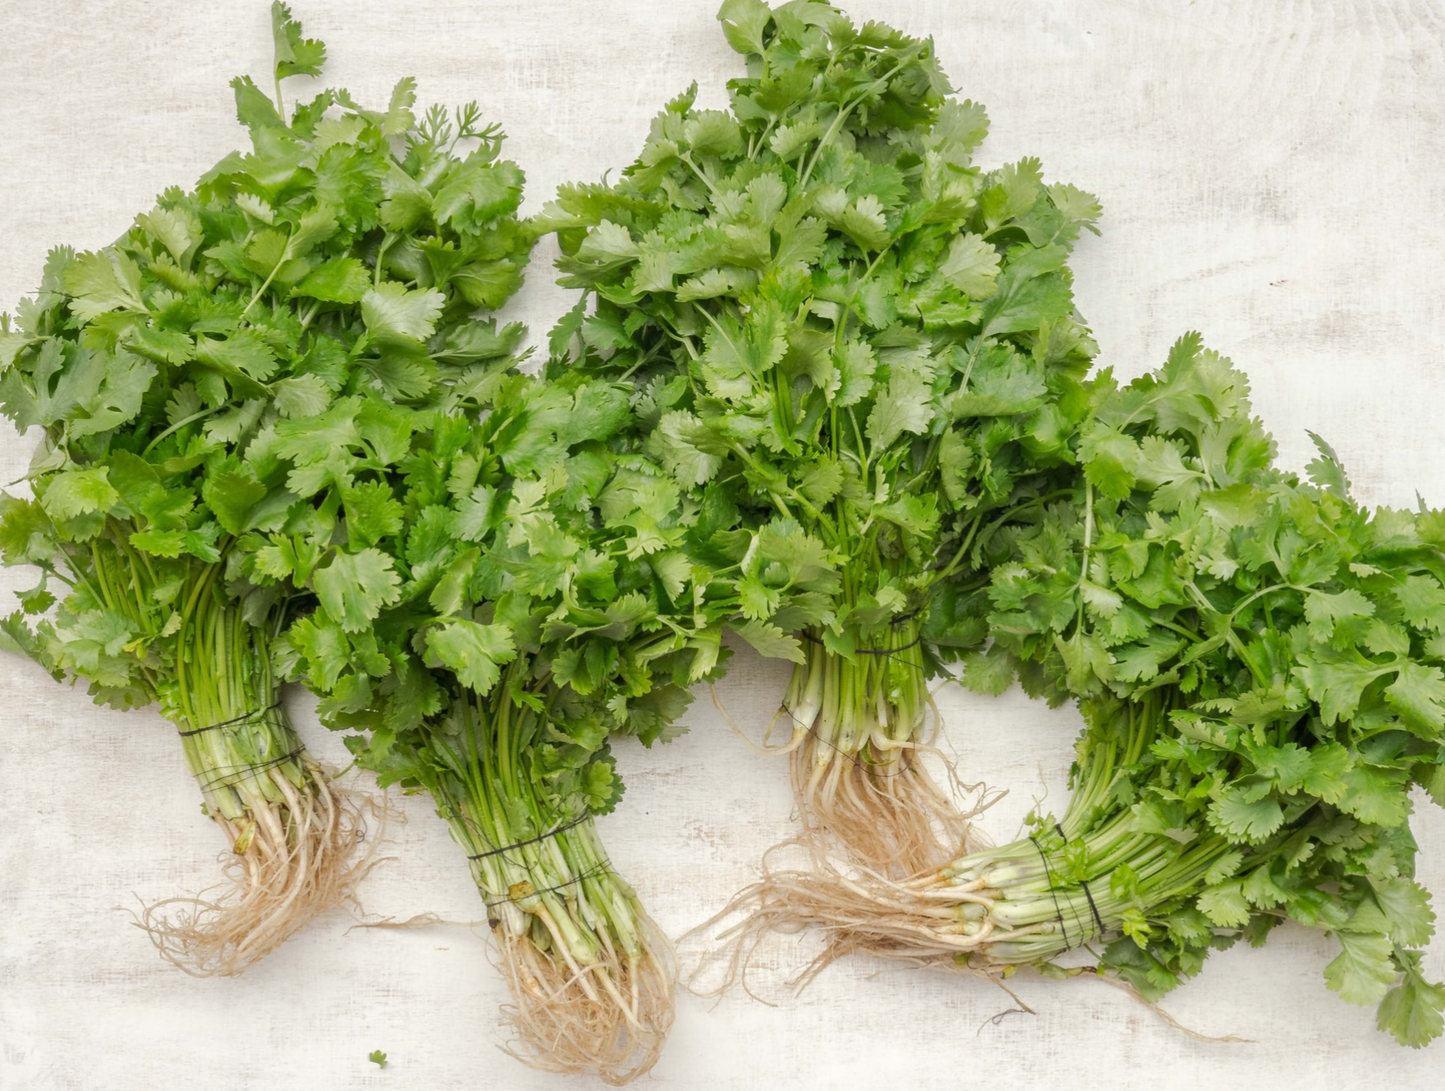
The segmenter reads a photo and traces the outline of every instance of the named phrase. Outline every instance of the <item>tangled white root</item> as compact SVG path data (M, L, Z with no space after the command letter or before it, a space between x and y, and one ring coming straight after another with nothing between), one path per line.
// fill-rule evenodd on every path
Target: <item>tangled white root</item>
M516 1038L505 1047L508 1053L536 1069L565 1074L588 1074L616 1087L647 1073L657 1062L673 1022L676 969L672 946L654 922L639 911L640 952L635 957L612 949L587 964L540 950L526 937L497 935L501 966L511 988L513 1002L502 1010Z
M172 897L143 908L136 920L165 959L192 976L237 976L320 914L352 898L357 885L376 863L386 817L385 806L369 796L340 786L308 758L307 790L298 790L279 769L268 774L286 801L253 811L254 826L245 827L217 818L233 845L249 833L249 842L240 853L229 851L223 856L227 888L216 896ZM367 817L373 818L377 829L368 834Z
M740 918L716 936L718 946L706 956L698 970L721 963L722 979L709 993L718 994L740 984L751 993L746 977L761 944L771 934L793 934L813 930L823 935L824 948L787 983L798 991L840 957L856 953L923 966L968 972L1000 980L986 969L966 964L956 956L986 946L987 932L966 936L954 932L959 897L940 883L936 869L899 880L869 868L842 867L815 845L809 845L811 866L805 869L767 869L760 880L739 892L722 911L693 931L707 932L728 919Z
M972 819L979 810L961 811L952 794L940 786L917 757L928 748L914 747L898 750L898 757L885 764L870 765L850 755L837 752L810 732L790 757L795 802L805 831L797 840L822 846L831 838L860 866L900 878L933 869L976 847Z
M713 703L735 733L758 753L789 756L795 804L804 831L783 844L801 844L820 855L840 845L859 866L901 878L935 869L965 853L990 847L990 842L972 821L1005 793L991 793L984 784L965 784L950 760L927 742L927 732L917 741L888 743L891 760L870 763L833 745L818 735L815 720L804 723L784 705L779 709L760 744L752 741L726 710L715 687L710 687ZM948 788L939 784L919 759L929 754L944 766ZM769 746L769 740L780 721L793 723L792 739L784 745ZM959 795L973 795L978 802L965 810L958 806ZM941 717L931 696L927 700L936 726Z
M913 742L874 742L873 749L886 744L886 760L871 762L833 746L811 729L799 734L790 753L793 793L805 833L797 840L813 849L820 858L826 853L830 836L862 868L900 879L932 871L966 853L988 847L988 840L972 821L1000 797L979 784L965 784L951 761L928 742L929 733L921 726ZM928 754L942 765L947 779L941 784L931 775L921 759ZM957 801L962 794L973 794L978 802L963 810ZM935 727L941 718L930 695L928 702Z

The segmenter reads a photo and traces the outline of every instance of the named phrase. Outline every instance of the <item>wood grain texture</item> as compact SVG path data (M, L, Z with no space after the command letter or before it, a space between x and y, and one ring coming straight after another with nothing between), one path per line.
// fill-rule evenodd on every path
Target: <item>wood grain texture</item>
M1130 377L1160 363L1174 337L1193 327L1247 370L1288 465L1311 457L1307 427L1332 441L1368 502L1445 505L1445 174L1445 15L1425 0L1058 0L851 0L850 13L933 35L960 95L986 103L994 123L984 162L1039 155L1048 176L1097 192L1106 208L1103 238L1083 241L1076 262L1079 301L1101 344L1101 362ZM496 1009L505 991L489 964L483 927L366 932L334 913L239 981L192 981L161 964L123 907L210 882L221 839L202 817L175 743L156 715L100 710L22 661L0 663L0 1088L102 1091L177 1087L354 1089L551 1088L585 1084L529 1072L499 1052ZM668 1088L907 1086L913 1088L1319 1087L1438 1088L1442 1048L1402 1051L1323 985L1332 942L1286 926L1262 949L1221 953L1165 1006L1199 1033L1252 1037L1252 1044L1197 1043L1104 984L1017 978L1017 989L1038 1014L992 1019L1012 1001L980 982L857 962L837 965L797 998L763 974L758 983L777 1008L734 995L715 1003L683 995L672 1043L650 1082ZM99 246L115 238L166 184L187 184L239 141L226 80L269 65L269 25L262 0L207 6L179 0L60 0L0 8L0 301L33 289L49 245ZM403 75L419 76L422 101L477 100L512 133L507 151L527 168L531 211L564 179L593 179L630 161L659 105L696 78L704 105L720 105L736 62L713 23L714 0L391 2L294 0L298 15L332 48L328 78L375 102ZM786 767L741 745L703 692L687 717L692 733L656 752L621 747L628 798L601 826L614 858L673 936L701 922L752 876L762 851L790 832ZM991 702L950 689L941 691L946 744L968 775L1011 790L984 823L998 840L1011 835L1036 797L1061 800L1076 714L1044 709L1013 693ZM363 890L370 913L475 920L481 907L456 851L423 799L410 799L394 855ZM735 721L758 733L772 715L786 678L781 667L741 655L719 696ZM569 301L550 281L545 245L512 312L541 332ZM1421 801L1421 880L1445 895L1445 817ZM344 748L317 725L304 694L287 697L312 750L340 764ZM8 431L0 439L0 474L21 475L30 446ZM1445 943L1426 954L1432 976L1445 975ZM3 572L3 588L29 586L25 573ZM379 1047L392 1058L380 1071L365 1056ZM796 964L785 943L772 956Z

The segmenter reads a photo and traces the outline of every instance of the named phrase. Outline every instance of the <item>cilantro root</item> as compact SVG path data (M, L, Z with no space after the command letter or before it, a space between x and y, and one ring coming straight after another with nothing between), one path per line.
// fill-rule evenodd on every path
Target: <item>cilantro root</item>
M193 976L236 975L270 952L316 916L353 897L357 885L375 863L375 848L380 844L381 822L368 831L366 818L379 819L384 812L371 797L356 794L332 780L328 773L304 756L288 768L277 767L264 774L285 802L250 805L247 817L238 823L216 817L232 843L234 856L224 865L230 889L219 896L173 897L144 907L137 922L165 959ZM371 836L369 849L357 851L366 832Z
M675 968L670 941L636 903L630 889L616 879L615 899L632 902L632 926L639 939L635 950L628 952L604 947L579 962L562 942L549 953L538 946L531 937L510 935L502 925L498 942L501 967L511 986L513 1002L502 1011L517 1039L506 1046L509 1052L534 1068L558 1073L594 1075L610 1085L622 1085L648 1072L657 1062L673 1021ZM558 922L543 908L536 919L555 941L563 934Z
M773 872L741 894L729 911L744 910L750 915L726 938L743 950L766 931L815 926L828 930L829 945L806 976L850 952L992 973L1017 964L1041 965L1127 927L1140 906L1161 907L1204 886L1207 877L1232 850L1228 839L1218 835L1193 838L1184 845L1137 829L1129 813L1110 809L1109 792L1121 764L1148 749L1168 720L1169 708L1156 700L1142 712L1113 705L1094 709L1092 731L1080 750L1086 756L1066 813L1057 823L1040 821L1036 834L1001 846L969 852L943 866L903 879L842 867L825 855L814 855L811 869ZM1109 882L1109 871L1128 865L1128 886ZM1285 839L1260 847L1258 861Z
M843 844L861 865L893 874L912 875L945 862L970 837L970 816L960 811L951 793L937 783L918 759L930 749L923 740L926 713L937 710L928 691L921 653L913 645L918 629L915 621L890 634L894 646L871 649L850 661L824 651L816 634L805 642L806 662L796 665L783 705L783 713L794 726L790 755L792 783L806 842Z

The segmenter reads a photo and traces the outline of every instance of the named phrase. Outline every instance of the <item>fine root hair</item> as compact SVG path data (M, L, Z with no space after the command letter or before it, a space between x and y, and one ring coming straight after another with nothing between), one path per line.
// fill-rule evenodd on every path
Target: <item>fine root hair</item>
M817 933L823 940L822 950L787 982L792 989L801 990L834 961L853 953L916 965L990 975L986 969L964 964L957 956L980 950L990 938L988 925L968 936L956 930L958 903L965 900L988 901L968 891L942 885L936 869L899 880L877 870L844 865L810 845L810 867L799 869L767 869L760 880L739 892L722 911L689 933L710 933L728 920L734 921L715 935L715 943L691 977L694 982L708 969L719 966L722 975L705 994L716 995L738 986L755 996L747 976L762 943L772 934Z
M959 784L950 762L933 748L920 744L899 745L886 761L870 763L840 751L810 732L791 754L792 785L803 832L796 840L825 848L830 841L843 848L860 867L901 878L931 870L983 845L972 820L986 804L964 811L959 808L953 793L938 782L919 759L921 754L932 753L945 764L949 785Z
M232 849L222 856L226 881L193 897L177 896L141 908L136 921L166 960L194 977L238 975L324 911L353 900L356 886L376 864L387 817L387 807L371 796L340 784L307 758L305 788L297 789L280 769L268 772L285 802L255 807L248 824L216 819L228 835ZM368 817L376 828L368 830Z
M656 924L643 914L639 920L642 943L635 956L615 949L604 949L597 958L582 964L567 954L565 944L554 942L552 951L541 951L528 937L497 933L499 963L511 989L512 1002L501 1009L514 1037L504 1047L508 1053L534 1068L555 1073L592 1075L616 1087L647 1073L658 1060L674 1019L676 964L672 946ZM557 940L556 931L544 912L539 915Z

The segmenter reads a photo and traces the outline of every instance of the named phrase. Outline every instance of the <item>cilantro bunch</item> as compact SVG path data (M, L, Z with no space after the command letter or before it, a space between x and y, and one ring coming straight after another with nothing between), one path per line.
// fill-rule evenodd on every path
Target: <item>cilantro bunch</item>
M485 902L515 1003L509 1011L520 1055L537 1067L625 1082L653 1066L673 1018L671 947L610 863L592 822L622 797L608 743L610 735L636 735L646 744L670 737L672 723L690 702L689 682L714 678L721 654L709 568L689 560L698 540L732 539L657 466L633 451L630 387L573 374L553 383L513 373L497 382L480 422L446 416L413 433L410 450L386 480L386 500L398 517L370 549L384 558L391 585L382 610L356 615L315 587L315 611L294 621L282 640L288 668L323 696L321 711L330 726L357 730L346 740L360 762L387 784L429 793L463 851ZM257 553L251 578L264 586L266 561Z
M670 945L610 863L592 822L623 795L608 745L611 735L637 736L646 746L675 734L674 722L692 700L687 685L716 678L728 655L719 638L725 622L763 649L783 635L776 622L818 583L835 577L796 525L738 526L738 514L716 498L687 498L669 473L639 452L630 385L569 373L549 382L512 371L491 382L481 416L438 415L411 433L409 450L379 483L380 502L395 514L384 532L367 540L389 587L383 601L356 603L326 595L318 572L304 578L274 570L269 546L255 551L243 570L259 590L274 584L315 607L296 614L278 645L287 670L322 696L320 712L330 727L353 730L347 745L383 784L429 793L465 854L487 908L516 1004L509 1011L519 1054L534 1066L623 1082L655 1064L672 1020L674 971ZM815 557L798 575L805 589L780 598L778 615L742 620L729 570L748 558ZM354 540L353 515L342 514L341 530Z
M1052 472L1069 462L1073 406L1094 345L1074 310L1067 259L1074 241L1100 214L1095 199L1068 185L1045 185L1036 159L985 173L972 160L988 124L981 106L953 100L930 43L874 22L858 27L828 4L800 0L772 9L759 0L726 0L718 16L730 44L747 58L748 76L730 81L731 111L695 109L694 88L665 107L638 158L615 185L566 185L542 219L561 239L563 284L584 289L585 298L559 332L586 345L552 369L624 378L633 385L646 449L691 496L722 498L755 524L783 520L819 542L836 579L812 592L786 620L802 637L775 647L797 663L785 700L800 805L810 824L828 828L868 861L913 870L937 856L934 822L943 819L949 849L961 827L950 800L914 762L929 705L928 679L985 632L959 601L985 580L975 566L982 539L1049 492ZM762 620L797 583L798 567L783 560L734 574L742 617Z
M1070 496L994 540L989 650L974 654L966 676L975 688L998 693L1017 675L1026 691L1054 702L1077 698L1087 726L1077 746L1069 806L1061 818L1039 818L1033 837L959 859L903 886L874 884L875 900L848 917L858 928L840 944L894 957L950 959L985 969L1020 963L1040 965L1103 938L1099 963L1154 999L1199 970L1209 952L1244 938L1257 946L1284 919L1332 932L1341 952L1325 969L1326 983L1351 1003L1378 1003L1378 1025L1404 1044L1419 1047L1441 1034L1445 988L1422 977L1419 949L1433 934L1435 915L1425 890L1413 880L1412 784L1445 804L1445 553L1445 519L1437 512L1366 511L1349 497L1346 476L1325 442L1306 482L1275 467L1273 442L1250 412L1246 378L1190 335L1176 344L1164 369L1119 389L1106 371L1093 384L1077 443L1082 472ZM824 912L834 881L817 875L786 879L763 895L773 917Z
M127 709L155 703L176 727L187 763L234 853L232 898L151 907L141 921L166 957L194 973L236 973L347 894L369 865L359 849L360 806L309 758L280 703L272 657L296 601L275 580L288 575L356 619L395 593L384 559L367 545L400 515L382 499L378 482L406 452L416 420L473 407L520 334L475 321L477 308L497 305L518 285L533 236L516 218L523 175L499 158L500 132L478 126L475 106L415 118L413 81L399 83L385 112L363 109L344 90L326 90L287 113L280 96L283 80L319 74L325 53L280 4L273 4L275 101L244 76L232 84L253 151L228 155L191 190L169 189L118 241L96 253L52 252L38 294L0 326L0 408L22 429L42 430L28 476L32 497L4 496L0 538L5 563L37 566L42 578L2 626L8 640L59 679L84 680L96 701Z

